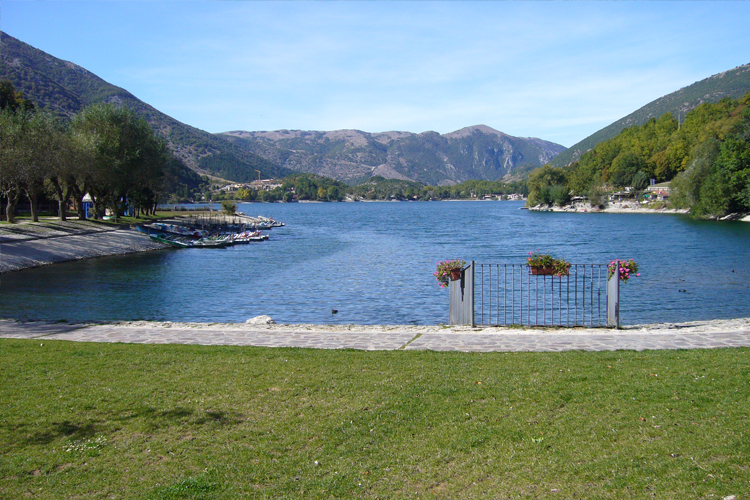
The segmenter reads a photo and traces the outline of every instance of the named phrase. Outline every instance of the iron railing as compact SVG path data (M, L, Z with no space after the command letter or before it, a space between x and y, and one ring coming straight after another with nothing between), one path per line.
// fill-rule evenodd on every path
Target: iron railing
M616 277L614 283L608 279L607 264L572 264L568 276L534 275L526 264L477 264L473 262L465 270L461 281L450 283L459 293L451 293L450 324L469 324L473 326L502 326L513 325L536 326L578 326L593 327L610 326L619 327L619 288Z

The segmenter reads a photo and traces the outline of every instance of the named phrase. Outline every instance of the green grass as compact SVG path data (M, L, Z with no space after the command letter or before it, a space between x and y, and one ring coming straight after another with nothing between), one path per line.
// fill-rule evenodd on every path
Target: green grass
M747 498L750 485L750 349L582 353L446 353L403 351L375 352L164 345L94 344L0 339L0 498L228 499L233 498L656 498L673 499Z

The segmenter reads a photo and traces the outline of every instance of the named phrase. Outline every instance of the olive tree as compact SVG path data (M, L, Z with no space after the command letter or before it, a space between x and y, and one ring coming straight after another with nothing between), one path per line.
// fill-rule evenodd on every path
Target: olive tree
M109 207L115 216L119 216L130 197L134 197L137 203L144 204L145 199L154 197L158 190L157 186L163 179L165 165L169 158L163 140L158 138L145 120L136 116L132 110L107 104L94 104L79 112L73 119L71 125L72 132L84 138L83 142L93 146L93 153L78 175L85 179L84 184L92 198L95 213L98 218L103 214L105 207Z

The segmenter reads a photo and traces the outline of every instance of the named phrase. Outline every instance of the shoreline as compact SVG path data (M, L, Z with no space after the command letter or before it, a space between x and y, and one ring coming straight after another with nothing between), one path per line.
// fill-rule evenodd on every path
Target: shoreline
M525 207L523 208L531 211L544 212L581 213L606 213L629 214L668 214L689 215L689 209L661 208L651 208L645 207L635 202L611 202L603 208L593 207L587 203L577 203L561 207L557 206L544 206L540 205L533 207ZM746 222L750 222L750 214L731 214L724 218L718 220L736 220Z
M43 222L19 224L8 227L0 225L0 274L69 261L166 249L168 245L151 240L148 236L138 232L134 229L111 227L87 221L72 220L63 222L58 220L44 220Z

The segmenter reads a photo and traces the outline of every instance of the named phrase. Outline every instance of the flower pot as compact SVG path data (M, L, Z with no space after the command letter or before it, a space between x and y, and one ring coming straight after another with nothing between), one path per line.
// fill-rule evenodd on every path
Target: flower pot
M555 268L552 266L530 266L532 275L555 275Z
M460 268L455 268L450 270L450 280L453 281L460 280L462 271Z

